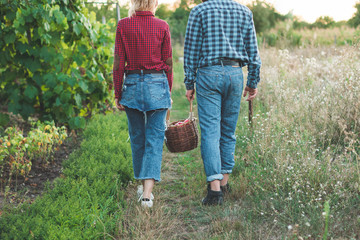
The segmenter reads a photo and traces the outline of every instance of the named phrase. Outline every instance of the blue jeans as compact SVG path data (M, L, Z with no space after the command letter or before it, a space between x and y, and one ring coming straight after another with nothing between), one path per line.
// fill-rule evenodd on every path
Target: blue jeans
M161 73L149 74L131 74L126 76L124 82L122 92L122 97L119 103L129 108L136 109L144 112L159 109L171 108L170 92L168 83L167 78L165 72Z
M125 109L128 119L128 125L131 144L133 165L134 175L135 179L153 179L156 181L160 181L161 165L162 159L163 145L166 125L165 124L165 120L167 109L155 110L144 112L126 107Z
M124 105L128 120L128 126L132 152L134 176L137 179L153 179L160 182L161 165L162 159L163 145L166 125L165 120L167 109L171 107L169 85L165 73L155 74L135 74L127 75L124 82L122 97L119 104Z
M240 67L216 65L207 67L199 68L197 72L196 86L196 90L198 105L198 112L201 131L201 153L208 182L223 179L223 174L230 174L235 164L234 156L236 140L235 133L238 118L240 109L240 104L243 87L243 73Z

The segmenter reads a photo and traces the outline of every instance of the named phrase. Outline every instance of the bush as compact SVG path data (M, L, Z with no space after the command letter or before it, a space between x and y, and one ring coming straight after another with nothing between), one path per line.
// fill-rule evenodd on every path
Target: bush
M106 116L97 116L89 124L84 133L84 140L79 149L74 152L64 164L64 172L65 177L57 179L54 183L52 189L48 188L47 193L30 205L26 204L21 207L4 213L0 218L0 239L7 239L91 239L106 238L117 233L119 219L122 215L122 210L125 204L122 189L132 178L131 151L128 139L127 127L125 114L119 115L110 114Z
M36 123L37 127L30 130L27 136L24 136L23 131L16 127L10 127L5 130L3 138L0 134L0 176L3 177L5 168L9 170L9 179L13 175L20 175L25 177L31 170L32 163L34 160L49 161L55 148L63 143L61 142L66 139L67 136L66 127L56 127L54 122Z
M112 48L107 47L113 44L114 34L110 31L113 27L101 24L96 22L96 17L94 13L89 14L80 1L58 0L51 1L39 0L30 1L24 0L5 1L1 0L0 5L1 38L0 43L0 68L1 74L0 95L9 112L21 114L25 119L35 114L39 114L42 120L54 120L58 122L69 124L72 129L82 128L86 125L83 117L91 115L96 109L106 107L104 103L109 96L109 91L112 81L109 74L112 66Z

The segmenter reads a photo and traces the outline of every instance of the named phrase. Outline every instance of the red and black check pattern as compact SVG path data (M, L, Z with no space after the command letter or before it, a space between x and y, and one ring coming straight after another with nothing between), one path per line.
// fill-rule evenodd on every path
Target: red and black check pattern
M119 65L118 67L114 65L113 72L113 79L115 91L115 97L121 99L122 88L124 72L127 70L138 70L151 69L159 71L164 70L167 72L167 77L171 91L173 78L172 71L169 71L169 66L164 63L167 59L172 57L171 38L168 24L164 21L154 17L152 13L148 11L136 11L136 15L122 19L118 22L115 45L115 58L120 58ZM113 62L117 65L117 60Z

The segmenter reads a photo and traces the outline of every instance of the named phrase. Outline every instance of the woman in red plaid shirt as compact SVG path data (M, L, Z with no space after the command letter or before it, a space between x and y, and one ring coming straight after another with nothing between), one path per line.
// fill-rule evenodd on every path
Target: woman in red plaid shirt
M155 181L160 181L160 175L165 128L165 120L167 109L171 107L170 93L173 79L172 64L172 52L169 27L165 21L155 18L154 15L157 5L157 0L132 0L132 5L129 11L129 17L119 20L116 33L113 75L116 105L119 110L125 110L128 118L128 123L132 152L134 175L136 179L142 180L142 184L138 189L138 196L142 206L147 207L152 207L154 197L152 191Z

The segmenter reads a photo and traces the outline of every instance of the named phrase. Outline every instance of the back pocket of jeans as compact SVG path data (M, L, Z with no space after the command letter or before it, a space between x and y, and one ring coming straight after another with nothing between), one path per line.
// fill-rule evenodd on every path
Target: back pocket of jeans
M135 79L125 79L125 81L123 87L122 94L122 98L125 100L131 100L134 96L134 94L136 90L136 83Z
M163 81L151 81L153 82L149 82L148 86L151 98L155 100L159 100L163 98L164 98L166 92L165 87L165 85Z

